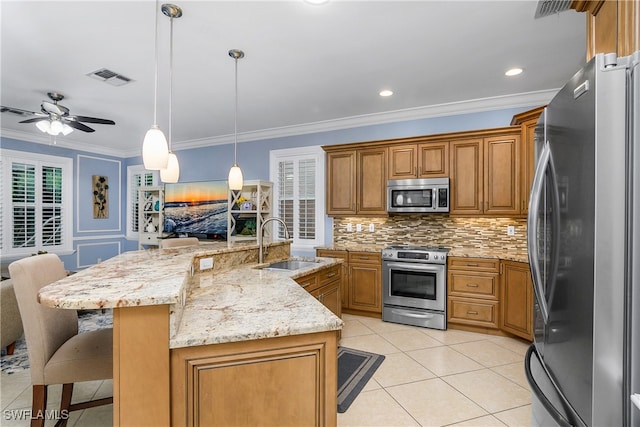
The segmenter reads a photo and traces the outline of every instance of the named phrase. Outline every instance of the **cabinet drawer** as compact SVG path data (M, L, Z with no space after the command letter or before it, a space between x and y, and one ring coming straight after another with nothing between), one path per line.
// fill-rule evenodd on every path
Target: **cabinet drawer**
M499 259L483 258L455 257L448 257L448 269L478 271L497 273L499 272Z
M348 253L347 251L343 251L326 249L317 249L316 252L316 257L320 257L339 258L344 260L346 263L348 260Z
M318 275L315 273L296 278L295 281L306 290L309 292L311 292L317 288L318 288Z
M449 294L461 296L483 298L498 299L498 275L488 274L457 272L451 271L449 274Z
M322 286L332 281L339 279L341 269L341 265L336 265L332 267L322 270L317 273L318 281L319 285Z
M157 234L139 233L139 243L143 244L158 245L158 239Z
M454 298L449 298L448 303L448 320L453 323L474 325L498 329L498 309L499 305L497 301L483 301L469 300Z
M373 252L349 252L349 263L366 264L381 264L381 254Z

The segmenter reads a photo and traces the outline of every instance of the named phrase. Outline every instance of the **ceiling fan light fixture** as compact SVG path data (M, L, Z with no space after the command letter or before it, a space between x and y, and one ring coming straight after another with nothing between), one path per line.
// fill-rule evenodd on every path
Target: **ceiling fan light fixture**
M44 132L49 133L51 128L51 124L49 120L48 119L44 119L46 120L43 120L36 122L36 126L40 131Z
M70 126L67 124L65 123L63 124L62 133L65 137L66 136L72 132L73 132L74 129Z
M61 121L56 119L56 120L51 121L50 130L50 134L55 136L62 132L63 128L63 125Z

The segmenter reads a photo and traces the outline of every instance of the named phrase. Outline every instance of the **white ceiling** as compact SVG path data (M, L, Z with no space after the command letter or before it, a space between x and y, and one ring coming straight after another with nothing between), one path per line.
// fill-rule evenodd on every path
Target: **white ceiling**
M332 1L320 7L299 1L210 1L176 0L185 15L174 21L173 111L173 145L177 149L231 142L234 126L234 64L227 51L234 48L245 50L246 57L238 62L239 94L238 117L239 141L438 115L545 103L585 63L585 14L569 11L541 19L533 19L537 1ZM1 1L1 105L38 112L47 92L56 91L66 95L62 103L72 114L112 119L116 126L94 124L95 133L77 132L57 138L57 145L128 157L140 154L143 136L153 122L155 1ZM158 12L160 62L158 124L168 133L169 18ZM48 144L50 139L33 125L17 123L27 118L6 112L0 115L2 136ZM85 76L104 67L134 80L126 86L115 87ZM526 73L514 78L506 78L503 71L512 66L524 67ZM377 93L385 87L394 90L394 96L382 99Z

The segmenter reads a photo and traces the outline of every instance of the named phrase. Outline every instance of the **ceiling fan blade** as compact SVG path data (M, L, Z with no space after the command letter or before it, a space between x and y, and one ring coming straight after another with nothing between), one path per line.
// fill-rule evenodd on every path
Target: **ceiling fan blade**
M64 123L68 124L70 127L86 132L94 132L95 130L79 122L72 120L64 120Z
M48 120L48 117L44 116L40 117L38 117L21 121L18 123L31 123L38 122L44 120Z
M48 115L43 114L43 113L30 111L17 108L4 106L0 106L0 112L8 112L23 116L26 115L35 115L45 117Z
M113 120L98 118L84 116L80 116L77 115L68 117L70 120L74 120L78 122L94 123L98 124L115 125L115 123Z

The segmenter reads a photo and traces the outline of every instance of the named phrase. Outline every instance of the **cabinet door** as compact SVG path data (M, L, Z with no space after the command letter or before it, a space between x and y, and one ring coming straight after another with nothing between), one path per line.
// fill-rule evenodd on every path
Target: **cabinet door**
M484 146L484 214L516 215L520 213L520 196L519 153L519 135L508 135L499 137L485 138L483 142Z
M310 293L315 297L324 305L337 316L341 317L342 312L342 308L340 291L340 280L336 280Z
M450 171L451 175L450 184L450 215L470 215L475 215L483 213L483 160L482 139L469 139L469 140L450 141Z
M382 313L381 298L381 267L376 265L364 264L349 264L350 273L349 274L350 282L349 309L359 310L377 313Z
M341 278L340 282L341 304L342 307L348 307L348 275L349 271L348 266L348 252L340 250L320 249L316 249L316 257L322 257L339 258L345 260L341 265Z
M388 179L409 179L417 177L417 146L414 144L409 144L407 145L397 145L389 147L389 174Z
M327 175L326 179L327 215L332 215L356 214L356 150L348 150L344 151L327 153Z
M386 215L386 197L387 175L386 170L387 162L386 158L387 148L375 148L359 150L357 155L358 161L357 200L357 213L362 214L377 214Z
M418 157L418 178L424 178L449 177L449 141L444 141L442 142L435 142L419 144L417 149Z
M501 279L501 329L531 341L533 340L533 286L530 272L529 265L525 263L507 261L503 261L503 273Z
M535 129L537 122L537 118L528 121L522 124L522 137L523 139L521 144L522 152L521 156L522 160L521 167L521 214L526 215L528 214L528 205L535 167L535 155L534 151L535 145Z

